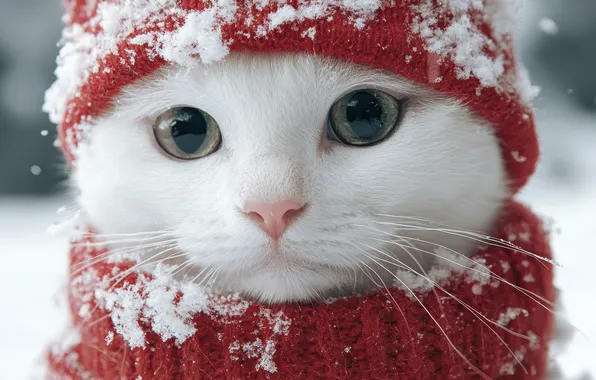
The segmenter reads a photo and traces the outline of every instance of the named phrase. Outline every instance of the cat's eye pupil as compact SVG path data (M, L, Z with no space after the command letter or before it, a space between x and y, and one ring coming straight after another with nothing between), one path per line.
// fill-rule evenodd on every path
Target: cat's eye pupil
M370 146L382 141L398 128L401 112L401 102L387 93L374 89L364 89L352 92L337 100L329 112L327 134L329 139L353 146Z
M156 120L153 126L153 131L158 144L166 153L176 158L187 160L192 160L205 157L217 151L221 144L221 132L217 123L211 115L201 109L189 107L181 107L179 108L171 108L159 116Z
M346 118L350 125L355 135L362 139L371 139L377 136L383 125L383 109L378 99L373 93L365 91L358 91L353 94L348 101L346 108Z
M208 126L207 121L204 116L199 110L191 108L183 108L175 113L175 119L171 125L171 132L173 140L180 150L187 154L191 154L199 150L204 142L208 132Z

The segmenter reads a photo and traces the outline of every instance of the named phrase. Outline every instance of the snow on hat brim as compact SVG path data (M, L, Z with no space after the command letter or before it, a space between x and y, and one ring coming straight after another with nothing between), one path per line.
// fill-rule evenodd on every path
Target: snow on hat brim
M121 88L167 64L176 64L191 67L199 62L206 63L217 61L234 51L269 52L304 52L335 58L392 72L456 98L493 125L500 142L512 194L524 185L535 170L539 149L530 102L534 92L522 66L516 61L510 33L512 27L506 11L511 0L488 1L472 0L445 2L433 0L290 0L283 2L264 0L219 0L210 2L194 0L121 0L117 2L68 0L68 25L63 34L64 43L56 72L58 79L47 94L44 108L58 125L61 146L70 162L74 161L76 146L95 117L108 108L113 98Z

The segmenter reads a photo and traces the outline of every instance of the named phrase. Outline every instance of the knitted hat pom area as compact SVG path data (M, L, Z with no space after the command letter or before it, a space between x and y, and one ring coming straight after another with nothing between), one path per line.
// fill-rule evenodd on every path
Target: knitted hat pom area
M248 301L237 295L218 295L197 284L179 281L167 265L156 265L149 271L139 269L140 259L109 256L109 248L93 238L93 226L75 225L71 239L68 296L71 319L63 337L48 349L48 379L540 379L546 377L555 298L552 256L543 223L528 209L510 198L505 205L490 237L479 237L478 251L469 259L445 250L440 253L447 260L424 275L414 271L394 285L371 294L329 300L321 303L266 305ZM538 144L530 102L535 92L512 48L510 13L514 0L204 0L67 0L63 44L58 60L57 80L47 93L44 109L58 126L59 144L71 166L76 167L77 145L122 88L170 63L187 67L221 61L232 52L284 53L309 53L385 70L458 99L495 127L512 194L516 193L533 174L538 156Z

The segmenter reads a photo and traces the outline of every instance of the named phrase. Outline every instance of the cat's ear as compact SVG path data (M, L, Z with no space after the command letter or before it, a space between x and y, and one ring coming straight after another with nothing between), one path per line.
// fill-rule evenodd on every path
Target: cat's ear
M97 12L99 0L63 0L66 12L67 18L65 21L68 24L78 24L83 25L93 18Z

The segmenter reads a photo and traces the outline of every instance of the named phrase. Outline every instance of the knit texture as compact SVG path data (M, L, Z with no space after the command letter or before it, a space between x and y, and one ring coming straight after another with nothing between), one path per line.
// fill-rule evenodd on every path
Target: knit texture
M83 271L72 269L69 295L72 318L71 343L61 342L49 351L50 378L100 379L425 379L540 379L545 377L548 347L553 321L551 307L554 297L552 264L523 253L528 251L547 259L551 257L547 237L538 218L520 204L511 202L507 206L494 234L496 244L481 247L473 257L474 262L491 270L491 276L484 277L471 270L464 271L435 287L436 293L419 290L415 293L421 304L408 291L398 288L385 289L371 295L341 299L322 304L265 306L230 298L206 302L202 312L185 315L182 320L193 329L187 331L166 318L167 311L145 314L137 320L128 320L123 310L143 307L151 310L152 296L164 305L163 292L146 292L148 275L133 272L117 284L105 280L128 268L132 264L97 262ZM72 264L79 264L104 252L103 248L75 242L71 249ZM189 302L181 287L170 302L179 306ZM513 241L520 249L506 248L504 241ZM142 305L135 301L134 294L142 294ZM176 338L171 333L176 330L184 333ZM434 316L440 327L429 316ZM482 376L472 366L483 372Z
M74 165L77 145L98 116L109 109L111 102L123 87L167 64L192 66L200 62L207 64L223 59L230 53L247 51L255 53L290 52L314 54L334 58L389 71L456 98L493 125L500 141L512 194L525 184L534 170L539 153L530 101L533 91L522 67L516 60L510 33L515 27L507 16L511 0L465 0L453 1L425 0L204 0L92 0L67 0L67 26L63 36L64 44L58 60L57 81L48 92L44 108L58 125L60 143L67 158Z

